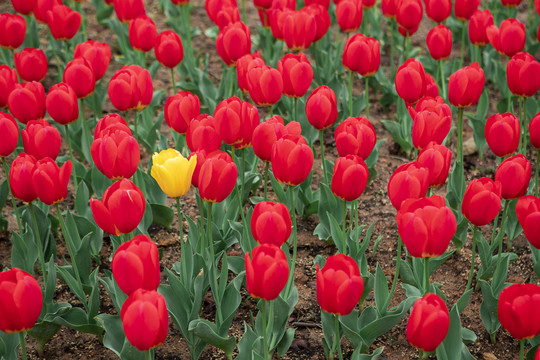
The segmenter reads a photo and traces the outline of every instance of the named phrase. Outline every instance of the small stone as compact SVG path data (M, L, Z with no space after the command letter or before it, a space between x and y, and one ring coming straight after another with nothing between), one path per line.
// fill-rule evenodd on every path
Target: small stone
M476 154L478 151L478 149L474 141L474 137L470 137L470 138L463 142L463 154L464 156L468 156Z
M483 353L483 360L497 360L497 358L494 354L490 353Z

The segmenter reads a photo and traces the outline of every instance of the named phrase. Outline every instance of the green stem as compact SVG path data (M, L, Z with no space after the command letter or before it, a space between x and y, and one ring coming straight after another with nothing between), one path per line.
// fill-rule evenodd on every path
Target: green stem
M395 273L390 291L390 293L385 302L383 309L386 311L388 307L390 300L391 300L397 286L397 282L399 278L400 264L401 260L402 246L402 242L400 237L398 235L398 244L397 251L396 268Z
M523 146L522 153L526 155L527 149L527 130L528 132L527 119L526 108L527 102L525 98L524 97L520 97L520 98L522 105L522 117L521 121L523 125L522 126L522 132Z
M469 290L472 283L473 276L474 272L475 263L476 249L476 240L477 226L473 224L473 230L472 249L471 268L468 280L465 291L464 293L465 293Z
M179 229L180 241L183 242L183 224L181 208L180 203L180 198L176 196L177 217L178 215Z
M201 234L201 242L200 255L203 256L204 254L205 245L205 241L204 224L204 202L199 195L200 205L200 217L199 215Z
M20 333L19 331L20 347L21 345L22 356L23 360L27 360L27 352L25 340L25 335L26 335L25 331L21 331Z
M270 117L273 117L273 106L271 105L270 104L269 109Z
M74 249L71 248L71 241L67 239L70 235L69 234L59 207L58 203L56 204L55 205L56 209L58 218L62 232L64 235L66 246L71 259L73 269L77 280L78 280L81 285L82 283L81 278L78 269L76 261Z
M535 196L538 197L539 195L539 188L538 190L539 182L540 163L540 150L538 150L537 153L536 171L535 178Z
M499 267L501 259L503 248L504 227L506 219L506 217L508 206L510 202L509 200L505 200L504 199L505 203L502 215L501 225L499 229L498 235L497 237L498 245L497 268Z
M246 22L246 15L245 0L242 0L242 20L245 24Z
M321 157L323 168L324 175L324 179L327 185L329 184L325 160L324 149L324 130L320 130L319 133L320 144L321 150Z
M464 67L463 66L464 61L465 43L466 23L464 20L463 23L461 38L461 49L460 64L460 68Z
M270 162L269 161L265 161L264 179L264 199L266 202L268 198L267 195L267 183L269 170L269 166Z
M418 350L419 352L418 359L421 360L425 359L425 354L423 350L419 349Z
M336 352L337 352L338 356L340 359L342 358L340 340L341 340L340 333L339 315L335 314L334 315L334 333L335 331L333 342L332 349L332 354Z
M358 228L358 222L359 218L358 211L358 199L355 199L354 204L354 216L355 220L354 225L355 229Z
M430 282L429 277L430 279L429 268L429 257L425 257L427 258L424 258L424 286L425 294L429 293Z
M296 96L294 99L294 121L298 121L298 109L297 102L298 104L298 99Z
M262 298L263 303L262 308L263 328L263 332L264 352L264 356L265 360L270 360L271 358L269 351L268 341L267 334L267 312L266 314L267 301L263 299Z
M87 153L89 158L88 159L88 160L91 165L93 161L92 159L90 150L92 142L91 141L88 128L87 120L85 115L84 104L84 100L80 98L80 106L79 110L81 114L83 122L83 130L84 134L87 144Z
M212 261L212 264L214 261L214 247L212 233L212 207L213 203L212 202L208 202L208 209L207 224L208 244Z
M347 201L345 200L343 200L343 216L342 231L345 233L347 226L346 228L347 212Z
M369 118L369 97L369 77L366 77L365 80L365 92L366 110L366 116L369 121Z
M33 202L29 202L29 207L34 226L34 230L36 239L36 243L38 248L38 253L41 270L43 275L44 283L45 284L47 284L47 276L45 271L46 267L45 268L44 252L42 243L39 229L37 220L33 206Z
M349 71L348 83L349 93L349 116L353 117L353 72L351 71Z
M294 271L296 262L297 252L297 229L295 208L294 199L294 187L290 185L288 190L290 194L291 211L291 215L293 227L292 231L293 235L293 254L291 263L289 276L286 288L285 295L285 299L288 299L294 283Z
M439 63L440 76L442 93L443 93L443 99L445 99L447 98L445 82L444 68L443 64L443 60L440 60Z
M151 349L150 349L146 351L145 354L145 359L148 360L152 360L152 356Z
M72 162L73 166L75 166L75 161L73 155L70 138L68 124L65 125L66 137L66 141L68 146L70 158ZM75 189L79 188L78 187L78 181L76 176L75 171L72 172L73 180L75 185Z
M12 201L12 205L14 209L15 214L17 221L19 233L20 234L22 235L23 229L22 222L19 213L18 207L16 203L15 198L12 193L11 188L9 185L9 171L7 163L4 157L1 157L3 166L5 173L6 178L8 182L8 186Z
M173 95L176 94L176 86L175 79L174 68L171 68L171 74L173 90Z
M49 41L49 42L52 46L53 52L56 62L58 74L57 73L57 78L59 82L61 82L63 78L63 68L60 62L59 56L58 55L58 51L56 41L50 34Z
M139 112L137 111L135 111L134 122L134 134L137 141L139 141L138 124L138 118Z
M405 59L406 61L409 57L409 53L410 41L408 30L405 39Z
M232 97L233 95L233 84L235 80L234 77L234 70L230 67L228 67L229 77L229 86L228 97Z
M457 149L457 161L460 161L461 164L463 164L463 108L459 106L458 111L458 123L457 134L458 138Z
M188 56L190 57L190 61L191 61L193 57L192 50L191 29L191 21L190 17L189 4L185 4L187 5L182 6L183 14L185 18L184 17L184 22L187 27L186 32L187 46L184 48L187 48Z
M388 27L390 30L390 35L389 33L390 41L390 62L391 60L390 69L390 75L392 76L394 69L395 64L393 48L394 48L394 35L393 37L394 32L393 19L388 19Z
M519 339L520 351L520 360L524 360L524 351L525 343L525 339L521 339L520 341Z

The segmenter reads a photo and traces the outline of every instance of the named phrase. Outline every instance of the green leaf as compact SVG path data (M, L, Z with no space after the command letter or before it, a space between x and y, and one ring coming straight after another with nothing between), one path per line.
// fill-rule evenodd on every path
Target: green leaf
M327 240L331 235L331 231L330 220L328 216L328 213L332 214L336 220L336 221L341 222L343 219L343 203L336 198L333 194L330 188L327 184L321 183L320 186L320 195L321 197L319 203L319 220L320 222L315 229L314 234L318 236L322 240Z
M216 325L204 319L197 319L190 322L189 327L189 331L192 332L206 342L224 351L228 355L232 354L233 351L236 346L236 339L233 337L224 337L218 334L218 330Z
M152 212L153 223L160 225L170 230L174 217L174 210L170 207L158 204L150 204Z
M386 303L388 296L389 296L387 280L381 267L379 263L377 264L375 275L374 296L377 309L380 315L384 315L387 309L383 307Z
M28 331L28 335L32 337L37 341L39 350L44 348L45 344L61 329L61 325L48 321L42 321L35 324L33 328Z
M351 360L377 360L381 354L384 348L385 347L382 347L377 349L371 354L363 354L360 352L360 348L355 349L355 350L352 355Z
M33 230L29 227L27 227L27 231L23 233L22 237L13 230L11 240L13 245L11 253L11 263L12 267L17 267L31 274L34 274L34 265L38 257L38 249L34 242Z
M0 358L7 360L18 360L18 351L20 342L18 333L7 334L1 331L0 332Z
M458 310L455 305L450 312L450 326L446 337L442 343L436 350L437 358L441 360L445 359L450 360L460 359L461 350L463 346L461 328L461 323L459 314Z
M492 289L489 283L483 280L479 280L482 293L482 297L483 299L480 308L480 313L481 319L488 333L493 334L499 329L500 325L498 318L498 302L497 298L493 294Z

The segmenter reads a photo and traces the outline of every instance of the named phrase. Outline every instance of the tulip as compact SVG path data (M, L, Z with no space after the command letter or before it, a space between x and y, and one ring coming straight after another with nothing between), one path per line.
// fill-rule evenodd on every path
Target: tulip
M283 94L288 97L292 97L296 98L303 97L309 89L313 79L313 72L312 67L309 61L303 53L294 54L290 53L284 56L283 58L278 61L278 70L281 74L283 82Z
M277 103L280 99L283 92L283 80L281 74L278 70L268 66L258 66L250 69L247 73L248 90L253 101L260 106L271 106Z
M54 160L50 158L44 158L37 161L35 170L32 177L33 186L39 199L44 203L48 205L54 205L64 200L67 196L67 187L72 171L73 166L71 161L67 161L60 168Z
M26 30L26 23L25 19L21 16L16 14L10 14L4 13L0 15L0 46L6 49L10 50L15 49L22 45L24 41Z
M525 43L525 37L526 37L524 25L518 20L511 18L503 21L498 29L494 24L486 28L486 33L490 43L501 55L511 57L523 50Z
M317 32L317 24L314 16L307 11L298 10L300 11L290 11L287 16L284 17L283 22L283 36L288 48L293 51L302 51L308 48L315 39Z
M103 196L103 201L91 199L90 204L94 219L99 227L105 231L114 235L127 234L133 231L139 224L143 216L146 205L145 198L142 192L134 183L127 179L123 179L112 184L105 192Z
M242 22L239 21L228 25L219 32L216 41L216 48L219 55L228 66L235 66L236 61L241 57L251 52L251 33L249 27Z
M418 155L417 162L422 166L428 169L429 173L428 182L428 186L431 188L441 187L446 181L448 175L452 157L452 153L446 146L438 144L434 142L430 142L427 146L423 148Z
M261 245L267 244L281 247L287 240L291 234L292 226L288 208L283 204L270 201L264 201L256 204L251 217L251 231L254 238Z
M81 26L82 18L81 14L77 11L71 10L68 6L62 5L55 5L52 9L47 12L46 16L48 25L52 35L56 40L65 41L72 39L76 34Z
M513 338L521 340L536 337L540 332L540 285L532 284L515 284L508 287L501 291L499 295L498 308L498 317L501 324L510 334Z
M26 272L17 268L10 269L12 270L0 272L0 330L8 334L23 332L33 328L41 313L43 301L41 289L36 279Z
M376 3L376 0L363 0L362 2L364 10L365 9L370 9L374 7Z
M92 40L87 40L86 42L80 43L76 45L73 56L74 56L74 59L79 58L84 58L90 65L95 77L96 81L100 80L104 75L109 65L111 58L111 51L110 47L107 43L103 43Z
M308 176L312 169L314 158L313 152L303 137L295 135L284 135L281 139L277 140L272 148L271 161L274 175L278 182L284 184L293 186L301 184Z
M426 42L430 54L433 59L438 61L446 59L450 55L452 48L452 33L446 26L441 24L430 30L427 36ZM435 0L428 0L433 1Z
M527 239L531 245L540 250L540 199L532 195L528 195L519 199L516 205L516 215Z
M253 0L253 5L254 3L255 8L260 9L269 9L272 5L273 0Z
M153 87L151 75L148 70L144 69L137 65L124 66L118 71L113 76L108 86L108 95L114 107L121 111L125 111L135 109L139 111L143 110L151 102L153 94Z
M27 123L26 128L22 130L22 136L24 147L26 153L33 156L38 160L48 157L55 160L59 153L61 145L61 136L57 129L53 127L45 120L32 120Z
M124 331L129 342L136 348L141 351L147 351L160 345L165 341L168 330L168 315L166 303L164 297L156 291L150 291L143 289L138 289L128 297L122 306L120 315Z
M495 173L495 181L500 181L502 188L502 198L508 200L513 199L517 199L525 195L527 191L531 176L531 164L524 155L519 154L508 158L499 165Z
M277 246L270 244L263 244L252 249L251 258L248 251L245 255L246 279L246 287L251 297L256 298L260 298L268 301L273 300L279 296L279 294L284 288L287 282L289 273L289 266L284 252Z
M446 116L440 113L429 111L431 110L424 110L417 113L413 121L412 138L414 147L420 150L433 141L440 145L447 136L451 128L452 124L451 116Z
M160 282L160 268L158 248L154 242L147 236L142 234L136 236L132 239L120 245L116 251L111 262L111 267L114 278L119 287L125 294L129 296L139 289L149 290L157 290Z
M338 254L328 257L324 266L320 271L318 263L316 266L317 276L317 300L322 310L328 313L337 314L342 316L349 315L361 298L364 287L363 279L362 279L358 265L351 257L343 254Z
M188 91L181 91L176 94L168 98L165 104L164 113L165 120L169 127L178 133L185 134L191 121L200 114L200 102L197 96Z
M189 190L191 183L191 179L196 166L197 158L192 156L189 160L183 157L179 151L170 148L154 154L152 157L152 163L151 176L156 180L162 191L170 197L176 198L186 194Z
M337 158L335 163L332 177L331 188L334 195L345 201L352 201L358 199L366 188L369 177L369 172L367 166L362 158L356 155L345 155L347 156Z
M271 162L271 154L274 143L286 135L292 135L301 136L301 128L300 123L293 121L289 122L289 124L285 125L283 119L279 116L274 116L259 125L254 129L252 139L254 152L259 159L267 162Z
M36 19L39 23L46 24L48 23L47 16L49 11L53 10L53 6L62 5L61 0L33 0L33 13Z
M531 140L531 144L537 149L540 149L540 112L533 117L529 124L529 135Z
M20 52L14 54L15 66L21 79L25 81L35 81L40 82L46 78L48 65L46 55L41 49L25 48Z
M327 86L323 85L314 90L310 95L306 103L306 115L310 124L318 130L323 130L333 125L338 116L336 95L333 90Z
M520 138L520 126L519 121L512 113L506 113L502 114L496 114L489 117L486 122L485 129L485 138L490 148L495 155L501 157L505 157L515 152L519 146Z
M97 122L94 135L94 139L98 139L106 132L112 131L112 128L124 131L131 135L131 131L127 125L127 122L118 114L113 113L107 115L101 119Z
M6 113L0 111L0 157L4 158L10 155L16 148L19 136L19 131L17 123L15 119L10 115Z
M472 180L467 187L464 196L462 203L462 213L474 226L482 226L491 222L499 213L501 205L502 184L498 181L494 181L484 176L483 178Z
M346 33L355 32L360 26L362 22L363 12L363 0L341 0L336 7L336 16L338 24L341 30Z
M312 4L308 6L305 6L302 11L306 12L314 17L316 25L316 31L315 36L313 42L316 42L322 39L326 34L331 24L331 21L329 13L323 5L319 4Z
M240 89L245 93L249 92L248 82L247 75L250 69L254 67L265 66L265 61L261 57L259 52L256 52L252 54L247 54L238 59L236 64L237 70L237 78L238 84Z
M385 17L389 19L395 19L397 14L397 9L399 4L399 0L382 0L381 2L381 6L382 12Z
M68 63L63 74L63 81L72 87L79 99L83 99L93 94L95 87L96 79L90 63L85 58L76 58Z
M423 15L423 11L422 2L419 0L400 0L398 4L396 16L396 20L398 24L398 30L402 36L411 36L418 30L419 24L421 20Z
M18 83L18 79L17 74L15 70L6 65L0 65L0 108L6 107L8 102L8 98L11 92L15 87Z
M452 4L451 0L426 0L424 1L426 8L426 13L429 18L434 21L438 23L442 23L451 15L452 9Z
M396 210L399 210L405 200L421 198L426 195L429 184L429 170L421 166L418 162L414 161L399 166L389 179L388 186L388 195L392 204Z
M444 340L448 332L450 324L450 319L448 310L443 300L437 295L433 293L429 293L415 302L407 324L406 333L407 339L411 345L425 352L433 352Z
M167 30L160 33L157 37L155 41L155 45L154 49L156 58L161 64L171 69L175 67L180 64L184 56L184 52L182 42L180 36L172 30Z
M240 14L237 6L227 5L223 5L221 8L221 5L217 11L216 18L214 22L218 27L221 30L230 24L236 22L241 21ZM206 4L210 3L206 0Z
M220 102L214 112L214 116L216 127L222 139L226 144L235 145L235 148L242 148L249 147L251 144L253 131L260 122L259 114L257 108L248 102L242 101L237 97L231 97Z
M137 18L139 16L144 16L146 13L143 0L114 0L113 3L114 9L117 17L122 23L127 24L133 19Z
M398 95L407 103L414 104L425 95L426 79L425 71L423 65L418 61L414 59L409 59L397 69L395 80L395 85Z
M508 8L513 8L517 6L521 3L521 0L501 0L502 5Z
M477 10L481 0L455 0L454 5L454 14L457 19L464 22L469 20L474 12Z
M200 170L198 179L199 191L200 197L205 201L212 203L222 202L232 192L237 180L237 168L231 157L226 153L219 150L208 155Z
M268 10L269 17L268 19L272 33L275 39L278 40L284 41L284 37L283 30L285 19L289 17L292 13L294 9L284 8L272 8Z
M218 16L219 11L225 6L229 6L237 8L237 4L236 0L206 0L205 3L205 7L207 14L211 21L217 24Z
M141 15L133 19L129 23L129 38L131 46L136 50L143 52L147 52L154 48L157 36L157 29L155 24L153 20L145 15Z
M448 97L451 104L457 107L469 107L475 105L478 101L483 91L485 80L484 71L480 68L478 63L476 62L468 66L467 66L458 70L450 76L448 87L449 91Z
M306 6L308 6L312 4L318 4L322 6L326 9L328 9L330 5L330 0L304 0L305 7Z
M51 87L46 98L46 107L47 111L53 120L62 125L66 125L74 122L78 119L79 113L79 109L77 101L77 95L71 86L62 82Z
M345 45L342 61L345 68L351 71L358 73L364 77L368 77L373 75L378 71L380 64L380 47L379 43L376 39L364 36L363 34L358 33L348 39Z
M33 10L33 1L23 0L11 0L11 2L15 11L24 15L29 15Z
M440 96L432 97L426 96L419 100L416 104L414 108L411 106L408 107L409 113L413 120L418 113L425 111L431 112L435 112L439 117L443 118L447 118L451 121L452 117L452 113L450 108L444 101ZM443 121L447 121L446 119Z
M486 30L489 26L494 25L494 20L492 15L489 9L485 9L484 11L476 10L471 16L469 21L468 30L469 38L472 44L476 46L484 46L488 44L489 40L487 36Z
M219 150L222 142L221 137L216 127L215 119L211 116L202 114L193 119L189 124L186 135L186 142L189 148L192 152L200 150L204 150L208 153Z
M425 76L426 85L425 90L425 97L438 97L439 95L439 89L433 77L428 73L426 73Z
M194 187L198 188L199 184L199 178L200 170L202 166L206 160L208 153L204 150L199 150L194 152L193 152L188 156L188 160L189 160L193 157L197 158L196 164L191 181L191 183Z
M189 4L189 0L171 0L172 3L179 6L183 6Z
M342 122L337 128L334 135L337 150L340 157L344 157L348 155L358 155L364 160L368 158L376 144L376 135L374 127L367 118L361 117L349 117Z
M27 82L19 84L16 84L14 88L9 95L7 103L11 114L19 121L24 124L31 120L42 119L45 114L45 94L43 85L41 83L33 81L34 82Z
M540 87L540 64L534 57L529 54L524 52L521 52L514 55L507 64L506 72L508 85L511 92L516 96L529 97L533 96L537 92Z
M114 180L119 180L133 176L137 169L140 161L140 150L139 145L135 138L129 133L121 129L111 127L102 132L100 136L93 141L90 148L92 158L98 170L108 178Z
M25 153L21 153L13 160L9 174L9 183L12 195L21 201L30 203L36 199L37 195L32 181L33 175L36 169L36 159L31 155Z

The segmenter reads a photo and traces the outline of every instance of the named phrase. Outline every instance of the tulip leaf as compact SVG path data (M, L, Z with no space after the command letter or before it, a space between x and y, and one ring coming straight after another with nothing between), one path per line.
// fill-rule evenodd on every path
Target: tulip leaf
M412 140L408 139L403 131L399 122L390 120L380 120L386 130L389 132L393 139L407 155L410 153L413 147Z
M469 289L467 292L463 293L456 303L457 308L459 313L461 314L465 309L469 303L472 293L473 289Z
M48 321L41 321L38 323L36 323L32 329L28 331L28 335L32 337L36 340L38 344L38 348L42 350L45 345L60 329L61 325Z
M491 289L494 296L497 297L502 290L505 286L505 282L507 278L510 259L511 254L507 253L501 255L501 260L494 273L493 278L491 284Z
M174 217L174 210L170 207L158 204L150 204L152 212L153 223L160 225L170 230Z
M38 251L37 247L34 243L33 229L27 226L27 230L22 235L22 236L14 231L12 233L11 241L13 245L11 253L11 263L12 267L17 267L31 274L34 274L34 265L38 257Z
M342 226L340 226L335 218L331 213L327 212L327 216L330 222L330 231L335 245L340 253L348 255L346 240L346 233L342 230Z
M290 347L294 339L294 337L296 329L294 328L290 328L285 331L284 335L281 339L281 340L278 344L276 350L278 354L279 357L283 357Z
M450 324L448 332L445 339L438 347L436 351L437 358L441 360L450 360L461 359L460 355L462 351L463 346L461 328L461 323L459 314L458 310L455 305L450 312Z
M314 234L318 236L320 240L326 240L330 238L331 234L331 221L328 214L332 214L335 220L339 224L343 219L343 203L338 201L327 184L321 183L320 188L319 214L319 223L315 229Z
M88 187L84 181L79 183L76 193L75 202L75 209L78 214L90 220L93 218L92 213L90 209L89 203L90 195Z
M374 296L377 309L380 315L384 315L386 312L386 308L382 308L386 303L388 297L389 297L387 280L385 275L382 269L378 263L377 264L375 275Z
M19 334L17 333L8 334L0 331L0 358L7 360L18 360L18 351L20 342L19 339Z
M509 205L507 213L507 216L504 228L504 230L508 237L509 244L511 244L514 239L522 233L522 228L517 218L516 209L517 200L512 200Z
M199 337L204 341L224 351L228 355L232 354L233 351L236 346L236 339L233 337L224 337L218 334L218 330L216 324L212 323L205 319L197 319L190 322L189 327L189 331L192 332Z
M248 324L244 321L244 334L240 340L238 344L238 355L235 360L254 360L253 353L257 344L261 344L261 341L257 342L258 336Z
M57 324L66 326L78 331L91 334L97 335L101 335L104 329L99 325L90 323L86 312L81 308L76 307L72 307L66 311L56 316L52 317L52 321ZM93 318L90 322L94 322Z
M479 281L482 292L482 297L483 299L480 308L480 313L481 319L485 327L489 334L494 334L498 330L501 325L498 319L498 302L497 298L493 295L492 289L489 283L483 280Z
M124 334L122 322L119 315L99 314L97 318L105 330L105 335L103 341L103 345L115 353L121 360L145 360L145 353L137 350L129 343Z
M359 348L355 349L355 350L352 355L351 360L377 360L381 354L384 348L385 347L382 347L377 349L371 354L362 354L360 350L362 350Z
M99 279L107 291L118 313L121 311L121 308L127 297L119 287L113 277L112 273L108 270L104 270L106 277L100 277Z

